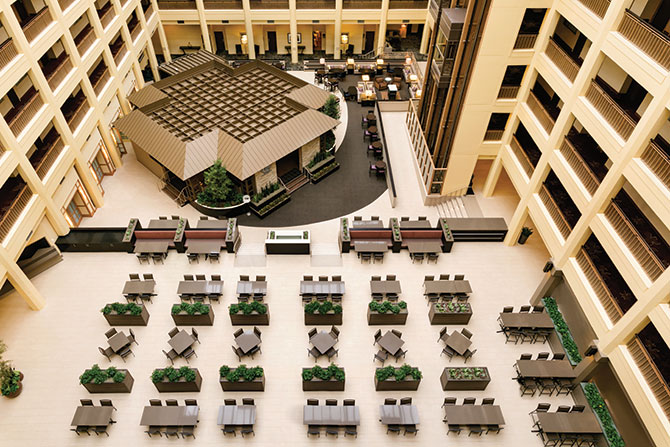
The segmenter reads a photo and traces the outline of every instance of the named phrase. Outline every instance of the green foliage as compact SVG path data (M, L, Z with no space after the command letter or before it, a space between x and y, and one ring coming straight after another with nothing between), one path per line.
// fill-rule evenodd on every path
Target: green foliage
M396 304L389 301L378 302L376 301L371 301L369 304L369 309L378 313L383 314L389 313L398 314L402 309L406 309L407 305L405 301L401 301Z
M249 303L245 303L231 304L229 307L229 311L230 315L234 315L239 313L241 311L245 315L249 315L253 312L263 315L267 313L267 307L265 304L255 301Z
M100 384L104 383L107 379L113 379L117 383L123 382L126 375L125 373L112 366L104 370L101 369L98 364L94 364L90 369L84 371L84 372L79 378L81 384L91 383Z
M435 303L435 311L439 313L466 313L471 311L471 306L467 303L455 303L449 302L451 303Z
M252 202L258 203L264 198L268 196L274 192L280 189L280 185L277 181L273 183L270 183L262 187L261 190L252 197Z
M152 372L151 377L151 379L153 383L157 383L162 382L165 376L165 370L163 369L156 369Z
M258 378L263 377L264 373L263 368L258 366L249 368L243 363L236 368L232 369L226 365L221 366L219 370L220 377L232 382L237 382L240 380L247 382L251 382Z
M129 313L134 316L140 315L142 311L142 307L140 305L133 303L124 303L117 302L105 305L101 310L104 315L108 315L114 312L120 315L127 313Z
M313 175L312 174L312 179L315 181L324 176L328 173L336 169L340 166L339 163L335 162L330 164L321 169Z
M214 164L204 172L204 182L205 186L203 190L198 196L198 201L206 206L219 207L224 207L239 204L242 200L242 196L236 189L232 181L228 176L226 168L222 165L219 159Z
M325 152L328 151L334 147L335 143L335 136L333 131L331 130L328 131L321 135L320 140L320 150Z
M172 306L171 313L174 315L178 314L181 312L185 312L189 315L193 315L197 314L204 315L209 313L209 306L198 302L193 304L187 303L176 304Z
M278 206L284 202L290 199L290 197L288 194L284 193L285 194L281 194L270 202L261 208L258 212L262 217L264 215L274 208Z
M126 376L125 373L118 371L112 377L112 378L115 383L119 383L123 382Z
M398 368L394 368L393 366L389 366L377 369L375 373L376 379L379 381L384 381L394 377L396 381L403 381L406 377L410 376L414 380L419 380L422 378L422 374L420 370L407 364L405 364Z
M482 368L459 367L461 368L448 368L449 379L466 380L472 380L483 379L487 378L486 371Z
M330 301L325 301L321 303L315 300L305 304L304 309L306 314L314 314L318 312L319 314L324 315L331 311L336 314L342 314L342 306L338 304L334 304Z
M611 415L596 385L592 383L585 383L583 387L586 398L589 404L599 419L603 428L604 434L610 447L624 447L625 444L613 422Z
M344 369L339 367L332 362L327 368L323 368L317 365L316 365L310 369L304 369L302 372L302 377L303 381L309 381L313 378L317 378L324 381L328 381L333 379L340 382L345 380L345 374Z
M556 301L551 297L545 297L543 300L546 310L553 322L557 332L569 359L574 364L578 364L582 359L582 358L576 343L573 338L568 326L558 308Z
M311 168L313 167L318 163L324 160L334 157L334 155L328 152L321 150L314 155L314 156L307 165L307 168Z
M328 98L324 104L323 109L323 113L330 117L334 119L340 119L340 105L339 100L336 96L331 94Z
M2 382L1 386L0 391L3 396L9 395L15 392L19 389L20 379L20 372L10 369L10 371L7 375L2 378Z
M161 382L166 378L171 382L178 382L182 377L187 382L192 382L196 380L196 371L188 366L184 366L177 369L171 366L161 369L155 369L151 375L151 379L153 383L157 383Z

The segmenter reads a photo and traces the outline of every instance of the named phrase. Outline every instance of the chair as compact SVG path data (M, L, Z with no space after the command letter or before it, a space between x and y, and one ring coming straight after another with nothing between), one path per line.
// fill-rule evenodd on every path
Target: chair
M140 280L140 277L138 273L129 273L129 276L130 280Z
M309 275L304 275L303 277L303 281L313 281L313 276Z
M149 402L151 407L152 406L162 406L162 404L161 400L157 399L152 399Z
M469 426L468 428L469 430L468 437L472 435L472 434L476 434L480 436L484 433L485 429L481 426Z
M373 300L378 301L382 301L384 296L380 293L372 293L371 296Z
M540 313L544 312L545 308L543 305L536 305L532 307L532 312L535 313Z
M505 313L512 313L514 308L512 307L514 306L508 306L504 307L502 312Z
M162 437L161 428L160 426L149 426L148 430L143 431L146 432L151 439L152 435L158 434L161 438Z
M243 398L242 401L242 405L255 405L254 400L253 398Z
M374 337L374 341L373 345L376 344L381 337L381 329L379 329L375 332Z
M105 333L106 338L108 339L117 334L117 330L115 328L111 328L106 332Z
M325 404L327 406L337 406L337 399L326 399Z
M361 262L367 262L369 263L372 259L372 254L370 253L361 253Z
M234 353L238 358L238 361L241 361L242 357L245 355L241 348L233 346L231 346Z
M461 334L466 337L466 338L471 339L472 335L473 335L468 329L464 328L461 330Z
M399 338L403 337L402 336L402 332L398 331L394 329L392 329L391 332L396 336Z
M384 403L384 405L395 405L397 404L397 400L393 398L385 398Z
M334 339L338 340L340 332L333 324L331 327L330 334Z
M339 350L331 347L325 354L328 357L329 361L332 357L337 356L338 356Z
M563 353L554 353L552 359L555 360L564 360L565 356L565 354Z
M371 279L371 281L382 281L381 276L372 276Z
M224 399L224 405L233 405L233 406L237 405L237 403L236 399Z
M439 337L437 341L438 342L444 338L447 333L447 328L446 326L442 328L439 333Z
M308 333L308 338L310 341L312 337L317 334L317 330L316 328L312 328Z
M362 216L354 216L354 221L362 221Z
M382 362L382 366L384 366L384 362L389 358L389 356L386 352L379 350L381 351L377 351L372 360L373 362L376 360L380 360L378 361Z
M255 433L253 429L253 425L244 425L240 426L241 430L240 431L242 436L244 437L245 435L252 434L255 436Z
M521 396L528 395L533 396L538 389L538 383L533 379L523 378L518 380L521 386Z
M550 353L548 352L540 352L539 354L538 352L537 360L548 360Z
M86 433L89 437L90 435L89 430L92 429L88 426L78 426L75 428L69 430L75 432L79 437L81 433Z
M159 261L162 265L164 262L164 260L165 254L161 253L155 253L151 255L152 261L153 259L154 264L157 264Z
M455 397L445 397L443 402L442 407L450 405L455 405L457 400Z
M200 281L206 281L206 275L202 274L196 274L195 276L195 280Z
M139 344L136 339L136 337L132 328L129 328L129 334L130 334L128 338L131 340L131 343L135 343L136 345L140 345Z
M175 399L166 399L166 406L178 406L178 401Z
M199 254L197 253L187 253L187 258L189 262L189 264L192 264L195 260L195 263L199 263Z
M374 254L373 252L373 260L376 264L377 261L379 261L383 263L384 255L384 253L379 253L375 252Z
M149 263L149 255L146 253L137 253L136 256L140 264L144 263L145 261L148 265Z
M90 399L80 399L80 402L81 406L94 406L94 404L92 400Z
M191 334L191 336L197 341L200 345L201 343L199 339L199 334L196 329L192 327Z
M456 352L449 347L447 346L445 346L442 351L440 355L445 354L449 357L450 361L456 354Z
M546 412L550 409L551 405L550 403L538 403L535 409L528 414L530 415L538 413Z
M477 349L471 351L468 349L463 356L464 358L464 363L468 363L467 362L477 351Z
M197 406L197 400L195 399L185 399L185 405L188 406Z
M387 435L389 432L398 434L399 435L401 431L400 425L396 424L388 424L387 427Z
M183 277L185 281L192 281L194 280L194 276L190 274L184 274Z
M178 426L167 426L165 432L166 437L175 436L178 438L179 436Z
M449 280L450 276L450 274L440 274L439 279L440 281L444 281Z
M240 280L241 281L249 281L249 275L241 275L239 276Z
M163 349L162 351L167 358L171 361L171 364L174 364L174 358L175 360L178 356L177 352L173 349L172 348L169 352L165 352Z
M232 425L224 425L224 428L222 428L222 431L225 437L226 434L233 434L236 438L236 427Z
M312 347L314 348L307 348L308 350L308 358L310 355L315 358L315 362L317 361L321 354L316 347Z
M254 333L259 340L261 339L261 330L254 326Z
M435 253L429 252L431 253L427 253L427 263L434 262L432 263L437 263L437 262L439 255L436 253Z
M319 404L319 400L317 399L309 398L311 399L307 399L307 405L310 406L318 406Z
M169 337L172 338L179 333L179 329L176 327L174 328L168 332Z
M503 428L496 424L490 424L485 426L486 432L487 435L490 432L494 432L498 435Z
M411 405L412 402L412 398L410 397L405 397L400 399L400 405Z
M261 350L260 346L257 346L253 348L246 354L249 355L253 358L256 353L262 353Z
M553 395L554 391L556 390L556 386L553 380L546 379L542 379L538 381L539 389L539 394L540 396L546 394L550 396Z
M195 351L190 347L186 349L181 355L187 362L188 364L188 359L193 356L195 355L197 358L197 355Z
M465 275L463 274L457 274L459 275L454 275L454 280L456 281L463 280L465 279Z
M423 262L424 256L424 254L422 253L414 253L412 257L412 262L417 261Z
M461 425L448 424L448 430L447 435L449 435L449 433L453 432L457 434L460 434L462 430L463 429L459 426Z
M199 295L193 295L192 298L194 303L196 302L200 303L204 303L205 297L206 296L202 295L198 294Z
M266 281L266 276L264 275L256 275L256 281L262 282L260 281Z
M104 356L110 361L111 361L111 357L114 353L113 349L111 347L105 348L98 347L100 353Z
M96 435L105 434L109 437L109 435L107 431L107 426L96 426L94 429L94 431Z
M344 399L343 402L343 406L355 406L355 399Z
M331 278L332 281L342 281L342 279L341 275L333 275Z
M531 360L532 358L532 354L528 353L524 353L520 355L520 360Z
M482 400L482 405L493 405L495 401L495 399L493 398L485 398L483 399Z
M112 399L100 399L100 405L104 407L111 407L115 410L118 411L114 406L111 400Z
M570 411L570 412L575 413L581 413L585 410L585 406L583 405L573 405Z
M354 425L347 425L349 426L345 426L345 430L344 433L345 437L348 435L355 436L353 437L357 438L357 427Z
M570 393L577 385L569 379L555 379L556 393L557 396L563 394L569 395Z
M184 426L181 428L181 432L182 438L191 437L194 439L196 439L194 432L195 427L193 426Z
M463 405L475 405L476 399L477 398L471 397L467 397L463 399Z
M404 436L408 434L408 433L416 435L418 432L418 430L415 424L409 424L403 426L404 428L404 432L403 434Z
M427 275L425 276L424 277L424 282L433 281L434 281L434 276L432 275Z
M397 361L401 358L405 358L406 354L409 351L405 350L399 349L397 353L394 356L395 360Z
M241 328L234 332L234 338L236 338L243 334L244 332L245 331Z
M308 439L310 435L315 435L319 437L320 437L320 427L315 425L308 425L307 435Z
M526 313L530 312L531 308L531 306L529 305L523 305L525 306L521 306L519 310L520 313Z

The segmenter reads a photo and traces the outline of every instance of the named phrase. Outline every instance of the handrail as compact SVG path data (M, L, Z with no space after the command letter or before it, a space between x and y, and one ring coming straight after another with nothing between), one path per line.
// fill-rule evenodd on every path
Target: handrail
M662 33L629 10L626 10L617 30L619 33L667 70L670 70L670 38Z
M81 122L88 111L88 107L84 112L84 106L89 106L88 101L84 99L77 107L74 112L71 116L69 120L67 120L68 124L70 127L73 134L75 131L81 123Z
M14 225L29 202L32 196L32 192L26 184L16 197L6 213L0 218L0 242L3 242Z
M406 119L407 130L410 137L410 141L424 186L426 195L435 194L440 194L442 189L444 176L447 168L436 168L431 154L428 147L423 131L419 122L415 106L413 100L409 100L408 111Z
M515 41L513 49L531 49L534 47L538 34L534 33L535 34L518 34L518 35Z
M38 164L35 169L40 179L43 180L46 175L55 162L62 151L64 147L62 140L59 136L48 149L45 156L43 158Z
M113 58L115 63L119 67L122 61L125 57L128 52L128 50L124 42L116 53L117 54L113 54Z
M76 0L58 0L59 5L62 11L64 11L68 9L74 2Z
M637 229L631 222L616 202L611 201L604 213L607 218L641 266L652 280L656 280L666 268L651 249Z
M548 112L534 93L530 91L526 103L540 123L547 134L550 134L553 128L554 124L554 119Z
M154 12L153 8L153 4L149 4L149 5L145 11L144 10L145 20L149 21Z
M96 96L99 96L103 87L105 86L110 77L110 75L109 70L105 67L102 75L93 83L92 82L92 86L96 94Z
M616 301L586 250L582 246L576 256L576 260L586 277L612 323L614 324L620 320L624 313Z
M76 36L75 41L77 49L82 57L91 47L96 39L93 28L89 24L85 29L83 29L81 33ZM80 36L82 36L78 43L76 42Z
M59 86L73 67L69 58L66 53L65 56L54 69L46 78L51 89L54 90Z
M610 4L610 0L577 0L581 3L588 9L601 19L603 18Z
M113 13L113 8L111 5L111 1L106 4L110 6L102 12L98 11L99 17L100 20L104 31L105 28L106 29L113 20L114 16L112 13Z
M550 37L545 53L547 56L566 77L573 83L579 71L580 67L554 40L554 39Z
M11 120L7 123L15 136L18 136L25 128L38 110L42 107L43 103L38 90L34 90L34 94L21 108Z
M31 42L53 21L50 16L48 12L48 8L49 7L45 6L33 16L25 23L21 25L21 27L27 40Z
M135 26L130 32L133 43L138 38L140 33L141 33L142 29L140 25L139 21L135 21Z
M543 184L538 192L538 194L545 207L549 213L564 239L567 239L572 229L556 202L549 192L547 187Z
M641 156L643 161L665 185L670 190L670 156L651 139Z
M501 87L498 93L497 98L498 99L514 99L517 97L520 86L511 86L501 85Z
M587 163L568 139L564 138L560 148L560 152L569 164L591 196L593 196L600 184L600 180L595 175Z
M0 46L0 70L7 66L12 60L18 56L18 53L14 44L11 38L7 38Z
M667 416L670 417L670 388L653 360L649 354L648 351L637 335L627 343L627 347L631 355L634 359L637 365L662 408ZM649 383L654 380L657 383ZM647 364L640 364L644 361ZM645 368L646 365L650 368Z
M535 168L518 140L516 136L512 136L512 138L510 142L510 146L517 159L520 163L525 172L529 179L531 178Z
M637 123L625 113L625 112L593 79L586 92L585 97L619 135L627 140L632 133Z

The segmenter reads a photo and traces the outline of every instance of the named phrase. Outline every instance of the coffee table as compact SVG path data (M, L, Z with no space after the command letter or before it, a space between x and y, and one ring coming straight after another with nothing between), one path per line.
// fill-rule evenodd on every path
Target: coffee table
M186 349L190 347L195 343L195 339L188 333L184 330L182 330L169 340L168 342L173 349L179 354L183 353Z
M335 338L325 331L321 331L313 336L310 340L312 344L321 354L325 354L326 352L336 344Z
M405 342L390 331L387 331L377 342L383 349L392 355L398 352Z

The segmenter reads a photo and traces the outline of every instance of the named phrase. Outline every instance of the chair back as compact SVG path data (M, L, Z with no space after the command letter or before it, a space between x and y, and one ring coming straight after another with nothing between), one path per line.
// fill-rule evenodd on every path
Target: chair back
M240 281L249 281L249 275L240 275Z
M405 397L400 399L400 405L411 405L412 402L412 398L410 397Z
M194 276L190 274L186 274L184 275L183 276L185 281L192 281L194 280Z
M565 359L565 354L563 353L555 353L553 356L553 360L561 360Z
M331 277L332 281L341 281L342 279L341 275L334 275Z
M328 276L319 276L318 279L318 281L328 281Z
M185 405L188 406L197 406L197 400L195 399L185 399Z
M307 399L307 405L312 406L318 406L319 404L319 400L317 399L309 398L311 399Z
M317 331L317 330L318 329L314 328L312 329L308 332L308 336L310 340L315 334L316 336Z
M463 405L474 405L476 401L476 398L472 397L465 397L463 401Z
M381 329L379 329L375 332L374 336L375 342L381 338Z
M468 329L464 328L461 331L462 335L469 339L471 339L472 335L473 335Z
M557 413L567 413L570 411L571 407L569 406L560 405L557 409Z
M94 406L93 401L90 399L80 399L80 402L82 406Z
M166 399L166 406L178 406L178 403L176 399Z
M179 329L176 327L173 328L173 329L168 332L169 337L171 338L173 337L179 333Z
M482 401L482 405L493 405L495 401L495 399L493 398L484 398Z
M115 335L117 332L115 328L111 328L106 332L105 333L106 338L108 339Z
M255 405L254 400L253 398L243 398L242 400L242 404L245 405Z
M343 401L343 405L346 406L355 406L355 399L344 399Z
M520 313L526 313L530 311L531 310L531 306L527 305L523 305L525 306L521 306L519 310Z
M585 407L584 405L573 405L571 409L571 412L577 413L581 413L584 411Z
M139 274L137 273L130 273L129 276L130 280L139 280L140 278Z
M371 281L381 281L381 276L372 276L371 279Z
M102 406L113 407L113 403L112 403L111 399L100 399L100 405Z
M455 405L457 400L455 397L445 397L443 405Z
M196 280L201 281L205 281L206 279L206 275L202 274L196 274L195 277Z
M447 332L448 328L446 326L442 328L439 333L440 338L444 337L444 336Z
M507 306L505 307L504 307L502 312L505 313L512 313L513 311L513 306Z
M151 407L152 406L162 406L162 404L161 400L157 399L152 399L149 402Z
M224 399L224 405L237 405L236 399Z
M328 406L337 406L337 399L326 399L325 403L327 407Z
M532 358L532 354L528 353L524 353L520 355L520 360L531 360Z
M196 329L192 327L191 334L194 339L198 340L199 336L199 335Z
M460 280L464 280L465 276L464 274L457 274L459 275L454 275L454 279L455 281Z
M255 335L259 337L259 340L261 337L261 332L259 328L254 326L253 331Z
M244 330L242 328L238 329L238 330L233 333L235 334L233 334L235 338L236 338L241 335L243 334Z
M221 275L217 274L213 274L212 276L211 274L211 279L214 281L220 281L221 279Z
M537 356L537 360L547 360L549 357L550 353L548 352L539 352Z
M399 330L392 329L391 331L393 334L399 338L403 337L402 336L402 332L398 331Z
M433 281L434 279L434 275L427 275L425 276L424 277L424 282L429 281Z
M313 276L309 275L304 275L303 277L303 281L311 281L313 280Z
M256 277L256 281L266 281L266 276L264 275L257 275Z

